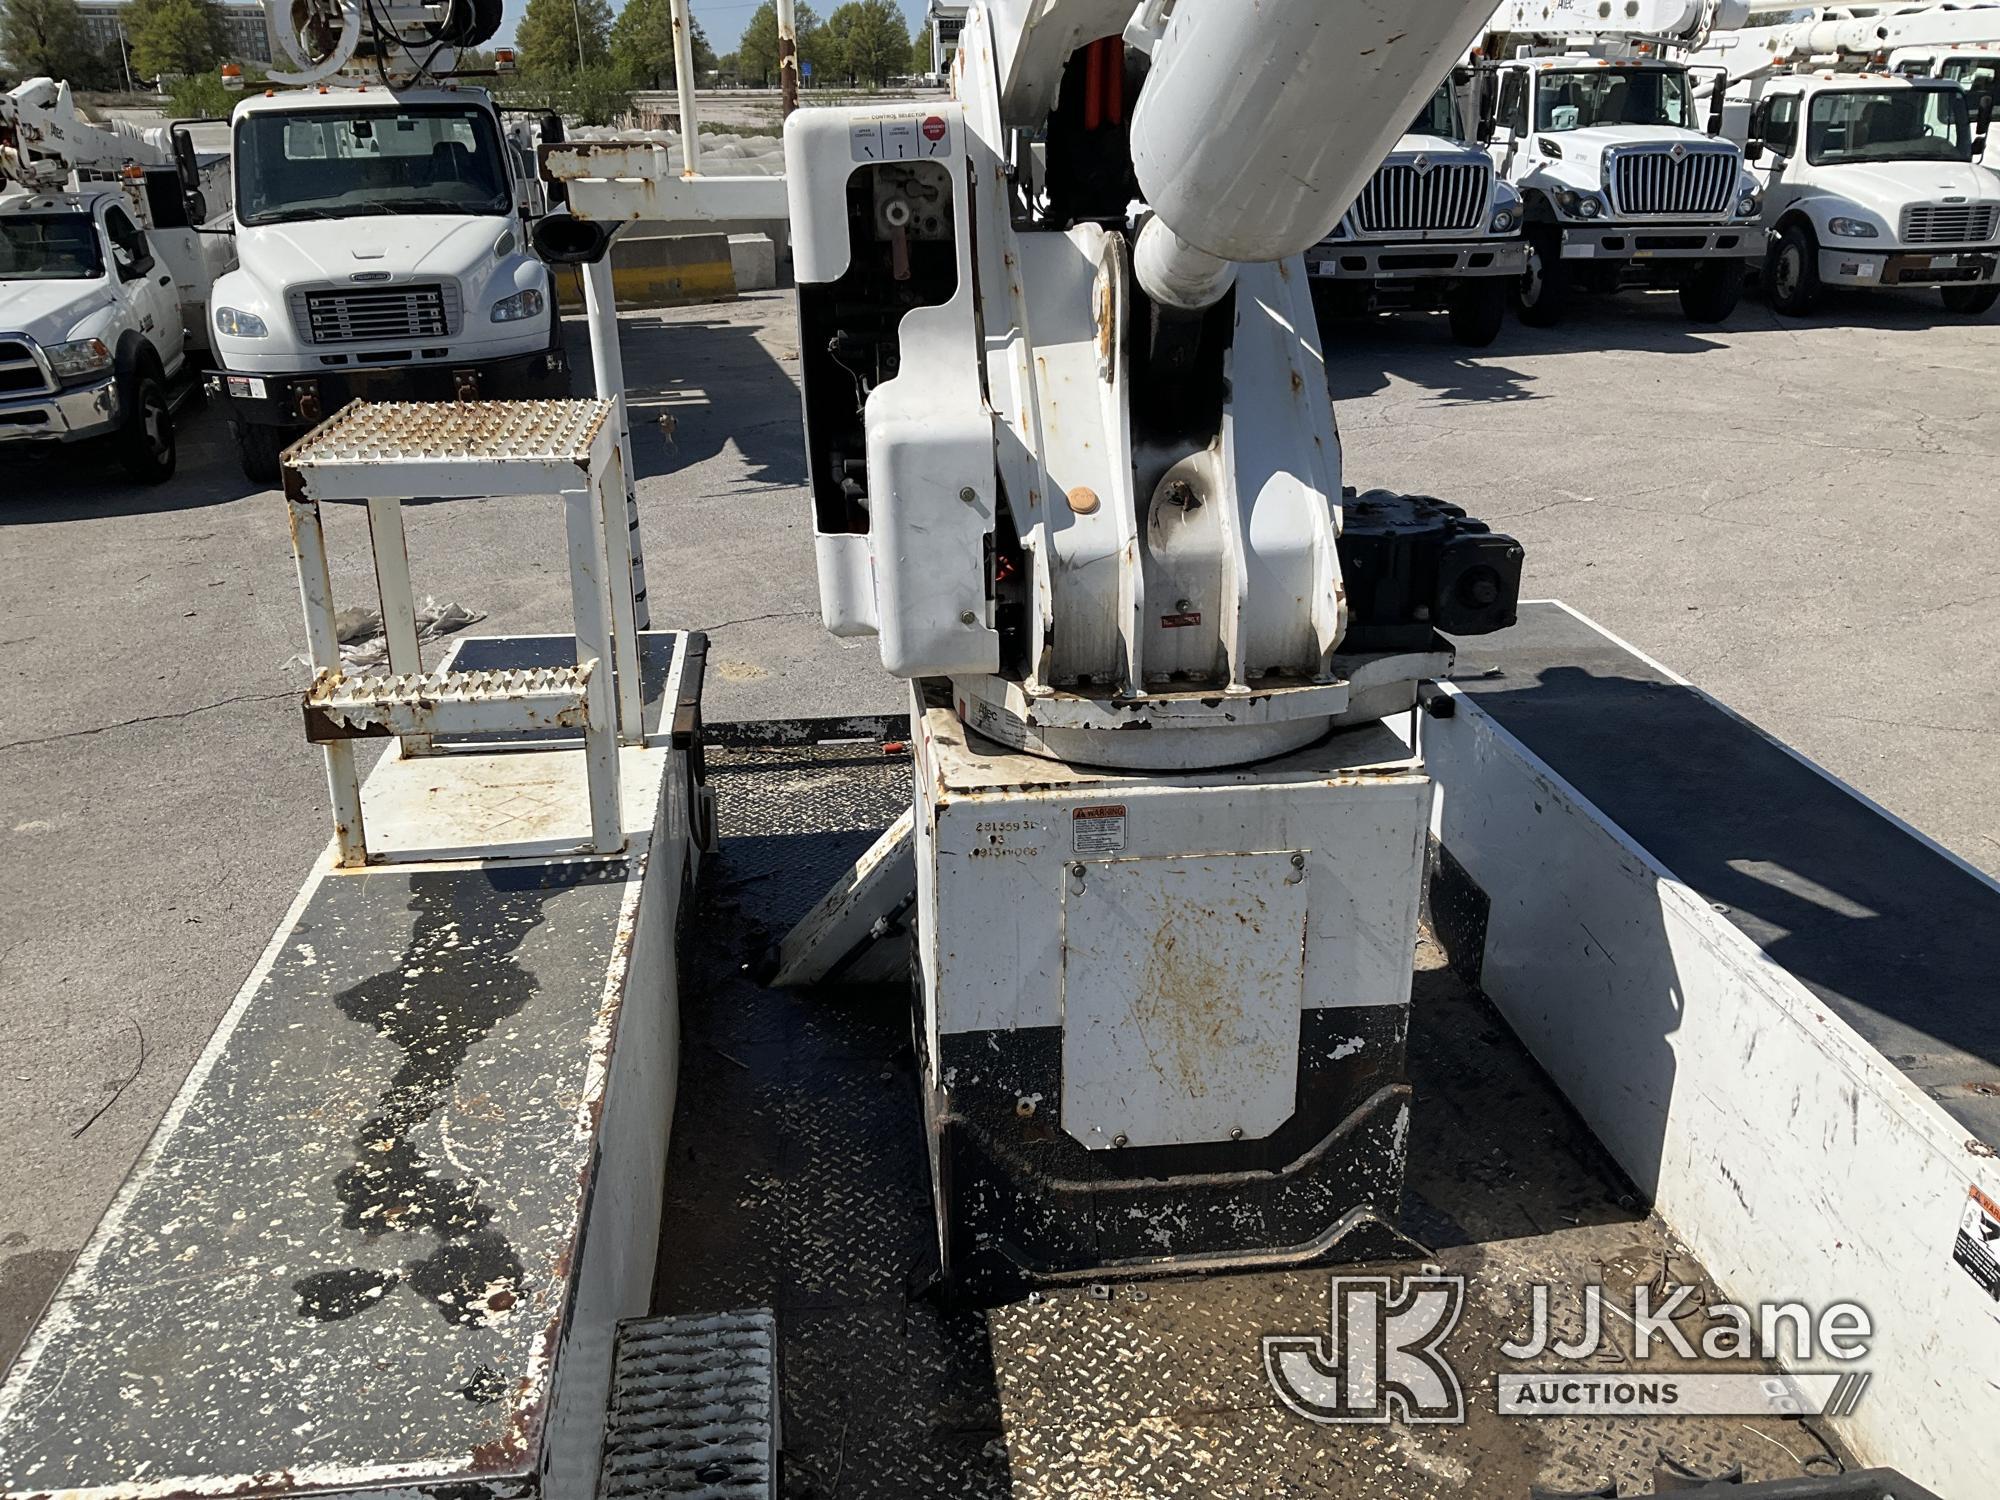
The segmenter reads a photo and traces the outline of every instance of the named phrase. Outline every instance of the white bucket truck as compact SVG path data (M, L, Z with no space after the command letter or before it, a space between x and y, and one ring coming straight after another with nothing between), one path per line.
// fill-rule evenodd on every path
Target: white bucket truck
M298 62L301 71L272 77L307 87L275 88L241 101L231 116L238 269L216 283L210 311L217 358L211 389L227 402L246 476L272 483L284 447L353 398L462 400L566 395L566 369L550 272L530 247L528 220L541 203L530 156L514 149L496 104L485 91L449 80L453 49L488 39L499 15L453 5L371 7L368 19L335 5L325 26L290 29L273 12L274 54ZM348 27L331 47L318 44L336 22Z
M1450 80L1441 84L1333 232L1306 256L1318 304L1337 317L1399 309L1445 308L1453 337L1461 345L1484 348L1496 339L1526 263L1519 196L1511 185L1499 179L1486 152L1471 142Z
M1728 85L1726 117L1730 134L1740 137L1762 188L1768 243L1763 273L1772 305L1792 316L1811 311L1826 288L1937 288L1948 310L1976 317L2000 301L2000 178L1978 162L1987 149L1994 93L1978 86L1976 69L1941 77L1943 63L1958 40L2000 33L2000 8L1922 6L1861 16L1842 9L1794 12L1779 24L1712 35L1693 61L1720 67ZM1911 61L1928 45L1929 67ZM1894 54L1909 66L1892 71Z
M1730 316L1740 296L1748 261L1762 250L1758 189L1735 143L1717 138L1719 120L1699 118L1688 67L1661 54L1666 45L1711 25L1711 7L1698 0L1634 0L1614 22L1578 0L1519 0L1494 14L1482 49L1481 132L1500 174L1520 193L1526 218L1527 263L1518 308L1523 321L1546 327L1559 322L1574 290L1610 292L1633 285L1673 287L1689 320L1711 324Z
M228 262L227 239L200 231L208 212L202 172L185 132L90 122L78 113L68 83L34 77L0 98L0 453L53 452L81 443L110 446L129 475L149 483L170 478L176 466L175 408L199 390L192 378L195 352L206 346L203 305L213 273Z

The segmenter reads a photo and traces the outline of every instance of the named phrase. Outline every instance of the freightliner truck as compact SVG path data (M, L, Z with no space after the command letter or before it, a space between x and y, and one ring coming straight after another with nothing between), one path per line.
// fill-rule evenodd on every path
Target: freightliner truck
M217 360L210 388L227 402L245 475L258 482L275 482L282 449L351 399L480 399L566 395L565 363L550 272L528 244L528 217L536 200L532 177L521 175L497 106L482 89L441 84L390 88L364 85L268 91L238 103L232 121L238 268L215 285L210 314Z

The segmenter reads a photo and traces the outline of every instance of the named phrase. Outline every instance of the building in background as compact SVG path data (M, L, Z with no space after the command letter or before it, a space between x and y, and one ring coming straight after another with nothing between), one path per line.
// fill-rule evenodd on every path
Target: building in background
M958 47L961 33L970 7L969 3L955 3L951 0L927 0L927 20L931 29L932 47L932 71L939 74L948 72Z
M267 64L271 61L264 0L216 0L224 32L224 56L226 60ZM92 47L108 58L117 58L123 46L129 45L129 28L124 19L129 8L128 0L78 0L80 10Z

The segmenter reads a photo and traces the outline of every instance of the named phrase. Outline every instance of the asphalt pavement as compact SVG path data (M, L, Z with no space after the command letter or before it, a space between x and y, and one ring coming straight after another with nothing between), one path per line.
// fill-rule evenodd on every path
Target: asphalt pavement
M2000 317L1961 321L1913 294L1841 302L1808 324L1783 323L1750 300L1724 330L1689 330L1670 296L1587 303L1561 331L1508 327L1493 350L1468 356L1432 317L1333 329L1328 356L1350 483L1432 493L1461 504L1527 544L1529 595L1562 598L1727 701L1983 869L2000 872L2000 692L1986 666L1999 654ZM242 481L219 413L190 413L176 479L147 491L83 456L8 466L0 497L0 1028L0 1363L6 1360L135 1159L231 997L275 929L331 829L318 757L303 742L295 704L303 637L282 501ZM818 625L791 301L783 293L626 319L626 359L655 623L709 631L708 718L897 710L903 697L866 642L835 642ZM565 629L569 603L560 516L550 501L509 499L412 506L408 522L417 592L485 612L479 631ZM330 522L342 598L366 602L365 523L350 509Z

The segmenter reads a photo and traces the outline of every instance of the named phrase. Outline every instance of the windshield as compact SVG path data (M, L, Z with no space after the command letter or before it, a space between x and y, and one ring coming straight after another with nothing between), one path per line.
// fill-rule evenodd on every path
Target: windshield
M515 207L507 160L493 117L484 109L460 104L395 109L313 110L296 113L257 113L240 120L235 133L238 217L244 225L254 225L377 214L507 214Z
M1455 103L1448 80L1431 97L1412 123L1407 133L1415 135L1428 135L1457 140L1461 138L1457 128Z
M1542 72L1537 90L1537 131L1556 133L1595 126L1634 125L1688 127L1693 114L1686 75L1680 71L1660 68L1603 68Z
M1967 161L1971 160L1968 100L1963 89L1934 87L1872 90L1835 90L1818 93L1811 101L1808 117L1807 154L1813 164L1871 161L1914 160Z
M0 218L0 280L87 280L102 277L104 269L99 240L90 216L80 213L39 215L8 215Z
M1985 56L1962 56L1946 59L1941 70L1942 76L1965 86L1968 92L1976 98L1983 95L2000 95L2000 58Z

